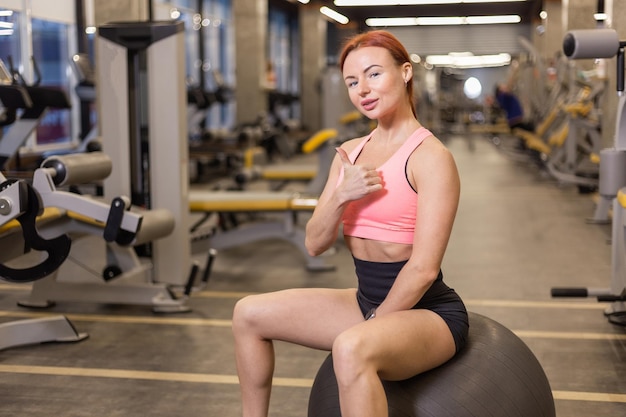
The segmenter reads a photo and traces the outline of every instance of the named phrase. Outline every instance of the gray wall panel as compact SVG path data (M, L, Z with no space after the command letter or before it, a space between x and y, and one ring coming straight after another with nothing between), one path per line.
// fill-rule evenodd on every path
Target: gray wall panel
M415 53L422 55L446 54L450 52L464 52L469 51L477 55L492 54L505 52L515 55L523 51L518 39L520 35L530 39L531 29L529 25L474 25L450 26L402 27L387 28L398 37L410 53Z

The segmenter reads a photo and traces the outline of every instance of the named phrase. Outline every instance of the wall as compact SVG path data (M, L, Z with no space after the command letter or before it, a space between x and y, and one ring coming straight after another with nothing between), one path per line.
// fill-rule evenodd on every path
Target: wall
M149 14L146 0L89 0L93 2L94 18L95 25L99 26L106 23L124 21L148 20Z

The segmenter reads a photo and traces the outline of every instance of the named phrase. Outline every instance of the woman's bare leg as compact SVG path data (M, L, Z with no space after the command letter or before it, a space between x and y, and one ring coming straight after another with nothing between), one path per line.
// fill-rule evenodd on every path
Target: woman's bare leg
M333 347L333 360L339 388L341 412L343 417L384 417L388 415L387 401L381 380L402 380L434 368L448 361L455 354L455 343L448 326L440 316L430 310L409 310L388 314L357 325L347 330L337 338Z
M354 289L345 290L327 289L295 289L250 296L239 301L235 308L233 318L233 331L235 339L235 353L242 397L243 417L267 417L274 365L274 355L273 340L279 340L319 349L330 350L337 335L356 324L364 321L357 303Z

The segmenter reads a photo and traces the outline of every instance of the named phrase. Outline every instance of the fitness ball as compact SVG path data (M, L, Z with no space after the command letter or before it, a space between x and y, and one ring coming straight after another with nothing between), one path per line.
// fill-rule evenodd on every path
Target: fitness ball
M524 342L511 331L496 321L481 315L469 312L470 326L468 342L464 349L444 365L407 380L395 382L383 381L388 400L389 417L555 417L555 406L549 382L538 360ZM308 417L341 417L338 390L330 354L319 368L311 390L308 409Z

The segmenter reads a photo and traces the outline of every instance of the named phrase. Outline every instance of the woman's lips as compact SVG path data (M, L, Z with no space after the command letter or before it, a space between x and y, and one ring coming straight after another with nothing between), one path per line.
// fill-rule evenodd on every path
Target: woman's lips
M361 106L366 110L372 110L375 106L377 102L377 100L375 99L369 99L361 101Z

